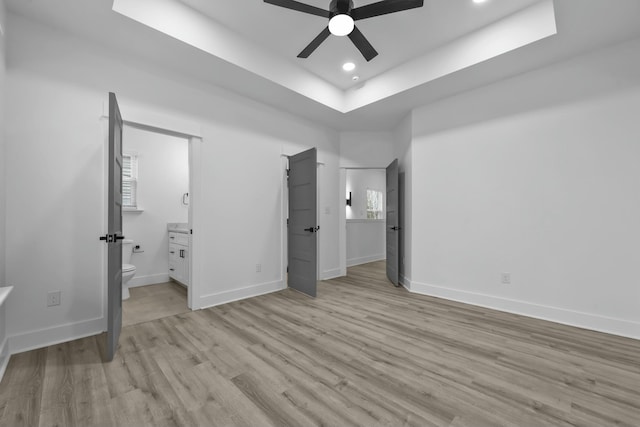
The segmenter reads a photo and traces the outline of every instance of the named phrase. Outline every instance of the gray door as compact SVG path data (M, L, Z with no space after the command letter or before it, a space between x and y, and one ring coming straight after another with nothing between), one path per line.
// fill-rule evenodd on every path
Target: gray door
M122 138L123 123L117 102L115 94L110 92L109 97L109 163L108 208L108 233L106 237L108 248L108 324L106 350L105 357L107 361L113 360L117 347L122 324L122 241L123 237L122 232Z
M396 286L399 286L398 269L399 271L399 258L398 254L399 242L399 198L398 194L399 186L399 181L398 160L396 159L386 168L386 270L388 279Z
M288 246L288 286L312 297L316 297L317 263L317 234L319 230L317 223L317 153L315 148L309 150L290 157L289 162L288 191L289 195Z

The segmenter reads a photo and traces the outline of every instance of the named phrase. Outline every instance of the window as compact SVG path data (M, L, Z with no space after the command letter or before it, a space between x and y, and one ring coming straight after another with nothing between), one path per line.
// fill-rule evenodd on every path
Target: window
M138 162L137 155L130 153L123 153L122 184L122 207L125 208L137 209L137 189L138 167Z
M383 213L384 209L383 200L383 193L380 191L367 189L367 219L383 219Z

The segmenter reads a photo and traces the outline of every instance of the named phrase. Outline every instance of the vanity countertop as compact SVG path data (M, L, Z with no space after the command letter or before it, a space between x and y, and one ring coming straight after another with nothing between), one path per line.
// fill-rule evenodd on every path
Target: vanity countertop
M186 234L190 234L190 228L188 224L189 223L168 223L167 228L168 232L173 232Z

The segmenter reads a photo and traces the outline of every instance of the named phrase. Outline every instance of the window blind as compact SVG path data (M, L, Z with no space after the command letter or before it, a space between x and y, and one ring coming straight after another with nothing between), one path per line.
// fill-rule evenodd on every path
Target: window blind
M137 208L137 156L126 153L123 154L122 181L122 206L126 208Z

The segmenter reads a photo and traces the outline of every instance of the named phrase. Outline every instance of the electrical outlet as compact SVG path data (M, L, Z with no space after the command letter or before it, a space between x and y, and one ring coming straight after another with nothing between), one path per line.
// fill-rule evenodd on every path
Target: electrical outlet
M501 283L504 284L511 284L511 277L510 273L506 272L502 272L504 273L501 273Z
M256 272L261 272L261 264L256 264Z
M61 304L61 291L52 291L47 294L47 306L49 307L53 306L57 306Z

